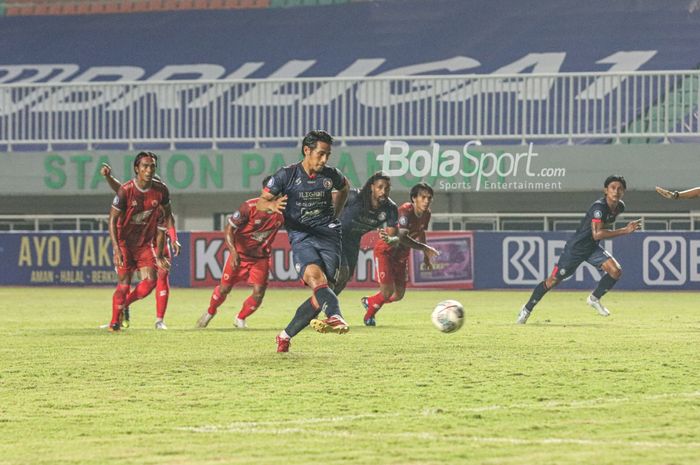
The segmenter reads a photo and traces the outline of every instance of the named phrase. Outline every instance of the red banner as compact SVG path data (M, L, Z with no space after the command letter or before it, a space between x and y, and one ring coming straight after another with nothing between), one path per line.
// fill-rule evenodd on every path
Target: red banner
M472 232L427 232L427 242L440 251L432 271L424 269L422 252L413 250L409 260L409 287L472 289L474 280L473 265L473 251L474 241ZM190 248L192 252L190 281L192 287L213 287L218 284L221 277L223 265L228 255L228 250L225 244L223 232L193 232L190 236ZM270 283L270 287L297 287L302 285L291 260L291 249L285 231L280 231L272 244ZM373 247L378 237L374 231L363 236L355 274L347 287L364 288L372 288L377 287L374 277Z

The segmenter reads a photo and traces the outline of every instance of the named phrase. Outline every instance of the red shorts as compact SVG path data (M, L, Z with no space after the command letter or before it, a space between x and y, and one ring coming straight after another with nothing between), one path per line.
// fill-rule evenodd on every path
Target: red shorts
M121 251L123 259L123 265L120 267L114 267L119 275L127 273L131 273L142 268L156 268L156 257L155 250L151 244L145 245L138 247L129 247L121 243L119 247Z
M393 284L399 287L405 287L405 285L408 280L408 257L402 258L401 257L397 258L390 254L378 253L375 252L374 256L375 266L375 279L380 284Z
M235 269L233 268L231 255L229 255L222 273L221 284L230 286L236 283L247 279L248 285L258 285L265 286L268 284L269 262L269 258L251 259L241 259L239 266Z

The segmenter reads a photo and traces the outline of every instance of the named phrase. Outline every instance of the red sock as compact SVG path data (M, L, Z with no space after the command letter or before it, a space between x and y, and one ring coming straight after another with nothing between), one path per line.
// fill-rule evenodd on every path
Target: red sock
M159 270L158 275L156 286L156 302L157 318L163 319L166 312L169 296L169 273L163 270Z
M378 291L378 293L372 296L368 297L367 302L368 300L368 308L365 317L365 319L373 317L381 308L383 304L387 302L384 298L382 293Z
M259 306L261 302L256 301L253 297L253 295L251 295L243 302L242 307L237 317L237 318L241 319L245 319L256 311Z
M124 304L126 300L127 295L130 286L127 284L118 284L114 293L113 296L112 321L111 319L110 326L119 321L120 314L125 305Z
M149 295L156 285L156 280L144 279L138 284L134 290L127 295L126 299L125 306L130 306L134 301L142 299Z
M211 315L215 315L219 306L223 304L227 297L227 295L220 292L220 287L217 285L213 292L210 300L210 304L207 312Z

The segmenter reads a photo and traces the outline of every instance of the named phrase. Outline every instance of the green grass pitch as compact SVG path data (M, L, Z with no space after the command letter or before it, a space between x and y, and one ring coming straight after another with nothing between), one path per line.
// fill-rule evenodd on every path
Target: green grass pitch
M343 292L340 303L352 329L348 335L318 334L308 328L293 340L290 354L276 354L274 335L287 324L297 304L308 295L304 290L270 290L262 308L249 319L249 330L235 330L231 324L247 289L236 289L206 330L194 330L194 323L207 306L210 290L172 290L166 333L154 331L154 297L132 306L132 327L118 335L97 328L109 318L112 289L54 289L0 288L0 464L374 464L700 464L700 295L696 293L649 293L613 292L604 298L613 315L605 319L585 305L586 292L552 292L543 300L525 327L513 324L527 292L408 291L405 301L385 307L378 315L376 328L362 326L361 291ZM442 334L430 325L430 310L445 297L460 300L466 308L466 323L458 333Z

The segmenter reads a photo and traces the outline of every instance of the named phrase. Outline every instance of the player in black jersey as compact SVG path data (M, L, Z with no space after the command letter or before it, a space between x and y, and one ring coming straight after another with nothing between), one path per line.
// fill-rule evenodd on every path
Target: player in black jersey
M398 207L389 197L391 186L390 177L378 170L365 183L361 189L351 189L347 201L340 218L342 229L342 246L340 274L334 289L336 295L342 291L354 273L357 263L362 236L368 232L384 227L384 233L381 237L386 241L398 240Z
M587 304L597 310L600 315L608 316L609 312L599 301L616 283L620 279L622 272L620 264L604 249L599 245L599 241L629 234L640 229L641 220L635 220L628 223L625 228L613 230L616 217L625 210L625 205L622 201L627 185L623 176L611 175L604 182L604 197L594 202L587 212L573 236L566 244L563 252L551 275L535 288L529 300L522 308L517 319L517 324L525 324L535 306L548 291L573 274L580 264L585 261L606 272L599 282L598 286L587 299Z
M348 196L349 182L338 169L326 166L331 154L332 138L326 131L310 131L302 141L303 161L280 169L269 180L256 204L257 210L270 210L284 213L285 224L292 250L295 268L306 285L313 289L313 295L299 306L291 322L276 338L278 352L288 352L291 338L310 324L318 332L343 334L349 330L348 323L342 317L338 300L333 288L336 282L340 265L341 241L341 226L338 218ZM322 320L316 318L322 310L328 318ZM333 196L334 189L338 193Z

